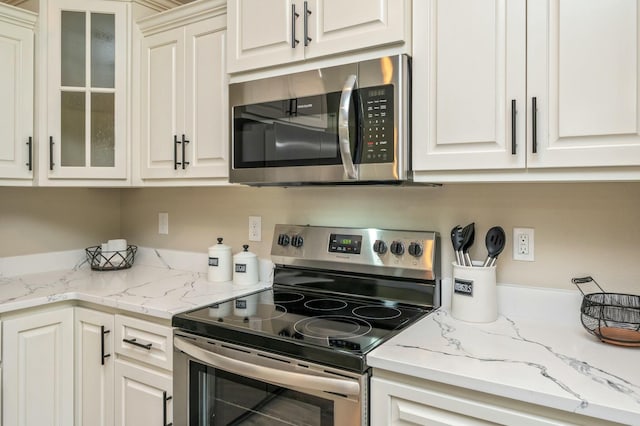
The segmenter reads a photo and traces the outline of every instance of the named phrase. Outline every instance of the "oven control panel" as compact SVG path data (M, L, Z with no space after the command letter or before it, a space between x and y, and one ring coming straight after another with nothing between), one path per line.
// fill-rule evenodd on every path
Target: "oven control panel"
M377 271L369 269L368 272L386 274L392 273L397 276L436 275L434 271L439 271L439 236L437 232L396 230L367 228L343 228L289 225L276 225L271 253L274 263L284 265L327 268L327 263L332 263L331 268L338 270L362 270L369 268L384 268ZM393 273L388 268L394 268Z

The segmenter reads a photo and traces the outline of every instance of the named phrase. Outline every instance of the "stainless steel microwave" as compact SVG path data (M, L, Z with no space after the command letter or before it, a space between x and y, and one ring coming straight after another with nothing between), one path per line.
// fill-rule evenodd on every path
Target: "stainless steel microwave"
M230 182L251 185L284 185L370 183L402 183L412 178L410 166L410 83L411 79L410 56L399 55L251 81L231 84L229 88L230 110L230 140L232 157L230 163Z

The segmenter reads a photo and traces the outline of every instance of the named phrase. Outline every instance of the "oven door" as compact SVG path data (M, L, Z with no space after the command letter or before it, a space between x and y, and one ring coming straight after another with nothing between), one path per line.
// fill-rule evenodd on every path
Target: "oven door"
M362 375L298 361L291 359L176 331L174 338L174 425L179 426L253 425L311 425L326 426L349 425L364 425L367 421L366 411L368 375Z

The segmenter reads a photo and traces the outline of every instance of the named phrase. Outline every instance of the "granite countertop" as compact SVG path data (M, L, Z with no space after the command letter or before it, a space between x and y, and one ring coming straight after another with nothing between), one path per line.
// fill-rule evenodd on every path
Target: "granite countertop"
M502 290L512 295L499 298L501 313L497 321L485 324L460 321L452 317L448 308L442 308L421 320L376 349L367 356L367 364L375 368L447 384L620 423L640 425L640 349L604 344L586 331L580 323L579 308L580 297L574 292L517 289L511 288Z
M206 267L192 268L190 264L206 265L206 255L200 256L187 262L174 254L150 249L141 249L132 268L116 271L93 271L84 260L82 252L74 253L64 253L63 270L7 276L0 275L0 314L12 311L39 306L66 300L77 300L147 315L163 319L170 319L175 314L256 291L271 286L266 280L254 286L236 286L232 282L216 283L207 281ZM66 266L68 258L76 259L76 265Z

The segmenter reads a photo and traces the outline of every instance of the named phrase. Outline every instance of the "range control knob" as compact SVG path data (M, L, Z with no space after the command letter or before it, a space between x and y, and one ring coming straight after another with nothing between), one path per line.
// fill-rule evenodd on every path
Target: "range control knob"
M298 235L295 235L291 237L291 244L292 246L297 248L302 247L303 243L303 237Z
M288 235L284 234L279 234L277 242L278 245L285 247L290 244L290 239Z
M380 240L376 240L373 245L373 250L374 252L379 254L383 254L387 252L387 245L384 241Z
M423 249L422 247L419 243L415 242L410 243L410 244L408 248L408 252L411 256L416 257L420 257L423 253Z
M390 250L392 254L397 255L403 255L405 250L404 244L400 241L393 241L390 246Z

